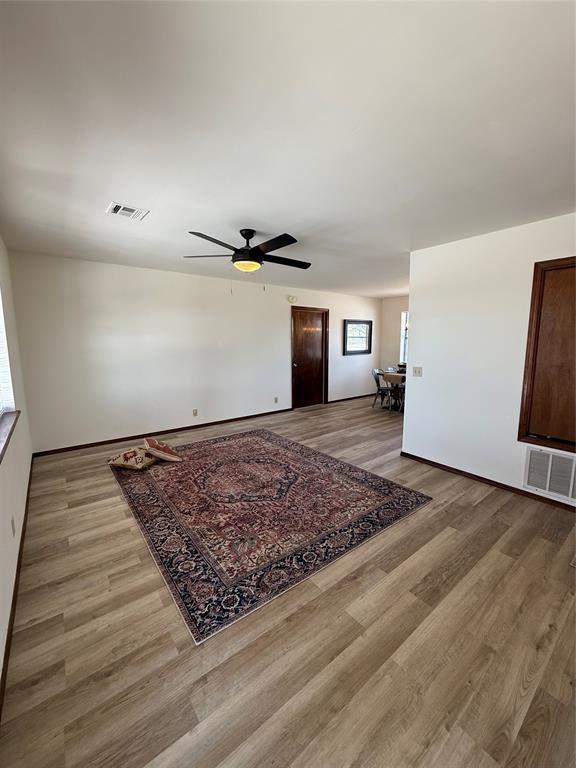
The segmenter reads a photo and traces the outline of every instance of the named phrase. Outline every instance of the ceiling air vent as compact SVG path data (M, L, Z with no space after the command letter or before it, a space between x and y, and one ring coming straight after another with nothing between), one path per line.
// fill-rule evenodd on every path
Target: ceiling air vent
M576 499L576 457L569 456L541 449L531 448L527 450L524 487L540 491L552 497L565 499L569 501Z
M111 214L121 216L135 220L142 220L151 212L148 210L125 205L112 201L105 212Z

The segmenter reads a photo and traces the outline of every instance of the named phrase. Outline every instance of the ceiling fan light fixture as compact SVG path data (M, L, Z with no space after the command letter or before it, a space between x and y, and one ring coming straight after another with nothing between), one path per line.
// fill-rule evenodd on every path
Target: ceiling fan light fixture
M189 234L202 238L229 250L233 251L232 262L235 268L244 273L250 273L258 270L266 263L302 269L309 269L311 263L283 257L270 253L284 247L297 243L296 238L286 232L256 246L251 246L250 242L256 233L253 229L240 229L240 234L246 241L245 246L239 248L212 237L196 231L190 231ZM210 255L186 255L185 258L222 258L229 254L214 254Z
M239 270L243 272L252 272L256 271L262 267L261 263L257 261L249 259L238 259L233 262L234 267Z

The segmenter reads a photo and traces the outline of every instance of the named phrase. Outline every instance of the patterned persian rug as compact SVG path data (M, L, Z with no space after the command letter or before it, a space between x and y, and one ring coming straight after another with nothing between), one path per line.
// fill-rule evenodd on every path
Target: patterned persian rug
M141 472L111 467L196 644L203 641L263 605L428 502L429 497L265 430L253 430L178 447L183 462L157 464Z

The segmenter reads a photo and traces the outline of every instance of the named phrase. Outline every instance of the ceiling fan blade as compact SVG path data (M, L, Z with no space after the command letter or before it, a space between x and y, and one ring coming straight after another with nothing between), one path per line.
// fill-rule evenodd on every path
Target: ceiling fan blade
M270 255L262 255L262 261L301 269L308 269L311 265L311 263L276 256Z
M235 252L238 249L224 242L199 232L190 232L188 233L219 245Z
M258 251L262 254L268 253L283 247L296 243L297 241L291 234L284 233L256 246L251 249L253 251Z
M215 258L222 257L231 258L233 257L229 254L212 254L208 255L184 255L183 258Z

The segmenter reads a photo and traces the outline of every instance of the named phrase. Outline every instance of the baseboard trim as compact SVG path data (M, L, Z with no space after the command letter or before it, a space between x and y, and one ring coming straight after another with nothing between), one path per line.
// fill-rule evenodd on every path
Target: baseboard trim
M537 494L492 480L469 472L422 457L400 450L400 456L407 458L456 474L520 495L527 497L534 500L562 508L575 513L575 508L567 503L541 496Z
M34 457L31 458L24 514L23 520L15 575L11 606L6 638L6 643L0 678L0 723L1 723L5 694L7 677L7 673L13 633L17 600L25 536L28 518L29 503L33 463Z
M222 424L275 415L288 412L294 410L292 407L220 420L160 430L149 430L148 432L82 444L73 445L60 448L34 452L32 457L40 457L84 449L97 447L109 444L120 443L135 440L139 440L152 435L163 435L177 432L188 431ZM328 404L369 397L373 397L374 393L328 401Z
M151 436L163 435L177 432L193 430L233 422L240 421L279 414L291 411L293 408L286 408L277 410L209 422L160 430L150 430L144 433L103 440L90 443L80 444L42 451L34 452L32 457L40 457L84 449L102 446L109 444L120 443L135 440L139 440Z
M342 402L359 399L370 397L374 397L376 393L369 393L371 394L367 394L354 396L332 400L328 400L327 404L337 403L338 402Z

